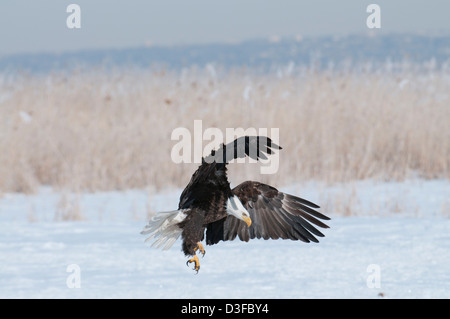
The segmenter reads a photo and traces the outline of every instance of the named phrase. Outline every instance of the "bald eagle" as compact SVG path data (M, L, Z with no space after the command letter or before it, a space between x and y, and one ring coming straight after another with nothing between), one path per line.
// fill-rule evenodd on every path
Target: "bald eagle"
M284 239L299 240L305 242L318 242L315 236L325 236L311 224L324 228L329 227L318 219L329 220L329 218L315 210L320 206L302 198L284 193L271 186L259 182L251 181L244 182L232 189L227 178L227 165L231 160L248 156L253 159L267 159L266 154L272 154L274 150L283 149L267 137L253 136L243 136L228 144L222 144L218 150L213 150L209 156L202 158L202 163L192 176L189 183L181 194L177 210L157 213L144 228L141 234L150 236L145 241L154 240L152 246L160 247L164 249L170 248L178 238L182 236L182 250L186 256L191 257L186 264L194 263L193 269L198 272L200 265L197 252L205 254L204 248L201 243L205 238L206 229L206 245L213 245L223 241L233 240L237 237L244 242L254 238L273 239Z

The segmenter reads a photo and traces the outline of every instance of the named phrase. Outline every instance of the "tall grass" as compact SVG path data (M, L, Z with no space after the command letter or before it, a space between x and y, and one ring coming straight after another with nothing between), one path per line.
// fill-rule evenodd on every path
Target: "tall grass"
M450 178L450 74L438 71L423 73L411 71L373 73L305 70L288 74L258 75L242 70L226 72L209 66L205 69L192 68L177 72L159 71L113 71L95 70L70 74L53 74L45 76L20 75L13 78L0 75L0 191L33 192L41 184L74 191L86 190L91 191L148 187L183 187L199 164L174 164L170 156L175 141L171 141L171 132L179 126L193 130L194 119L203 119L203 128L216 127L224 131L228 128L280 128L280 165L277 175L260 175L258 164L230 165L230 179L233 185L249 178L277 185L312 179L333 182L371 178L387 180L400 180L413 176L428 178Z

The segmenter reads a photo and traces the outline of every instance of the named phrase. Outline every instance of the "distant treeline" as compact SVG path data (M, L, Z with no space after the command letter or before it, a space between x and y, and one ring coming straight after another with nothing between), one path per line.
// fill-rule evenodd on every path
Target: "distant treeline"
M278 67L290 64L303 65L320 69L343 69L357 65L372 68L391 63L393 68L401 68L405 63L419 65L426 68L450 68L450 36L429 36L406 34L394 34L390 35L356 35L343 37L283 38L251 40L235 44L180 45L176 46L155 46L118 49L88 50L76 52L58 53L22 54L0 57L0 72L27 72L36 73L58 71L71 71L75 69L95 67L130 67L181 70L186 67L197 65L202 67L211 62L226 68L250 68L257 72L266 72Z

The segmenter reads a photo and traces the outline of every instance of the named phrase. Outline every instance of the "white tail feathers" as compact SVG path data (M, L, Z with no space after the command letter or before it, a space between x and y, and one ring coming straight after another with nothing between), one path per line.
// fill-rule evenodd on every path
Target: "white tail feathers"
M142 231L141 234L150 236L144 241L147 242L152 240L156 240L150 245L153 247L161 248L164 250L168 249L174 244L181 234L182 229L177 225L185 219L187 210L176 210L174 211L164 212L160 212L153 216L149 222Z

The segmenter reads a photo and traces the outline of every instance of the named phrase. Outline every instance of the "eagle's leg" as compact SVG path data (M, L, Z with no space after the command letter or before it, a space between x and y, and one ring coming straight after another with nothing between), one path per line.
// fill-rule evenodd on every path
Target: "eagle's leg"
M199 241L197 244L197 246L194 251L197 252L195 251L200 250L201 254L202 252L202 257L204 256L206 252L203 246Z
M199 241L194 249L194 253L193 258L189 259L186 263L187 265L193 262L194 264L194 268L192 268L198 272L200 268L199 260L197 254L196 256L196 251L199 250L202 254L203 257L205 255L205 251L203 246Z

